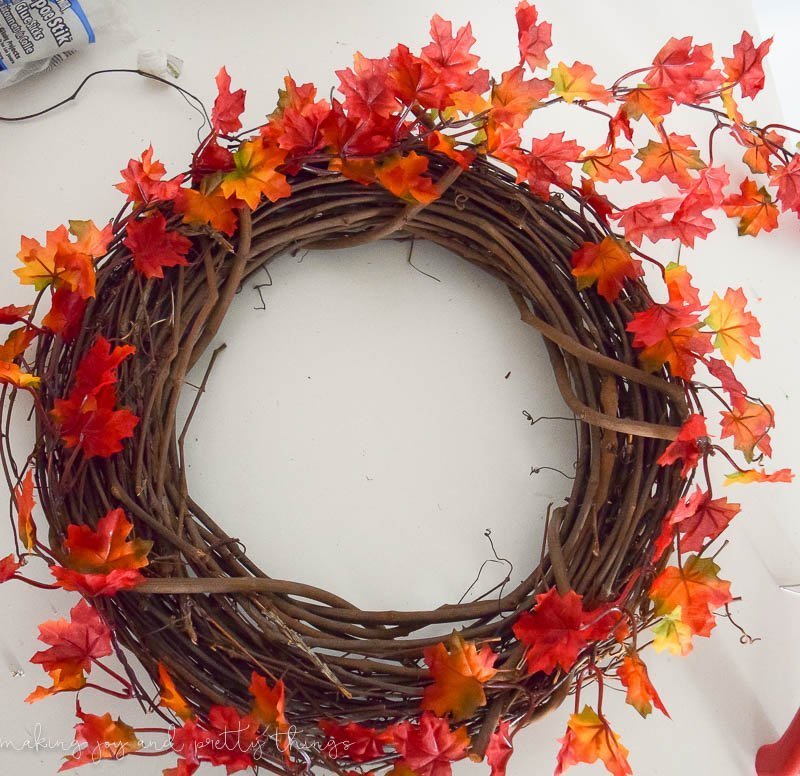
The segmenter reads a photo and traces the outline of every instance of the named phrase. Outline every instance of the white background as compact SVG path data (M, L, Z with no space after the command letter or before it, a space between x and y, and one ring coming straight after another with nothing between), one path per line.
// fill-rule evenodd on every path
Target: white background
M244 288L217 338L229 346L219 360L191 433L192 492L271 575L321 584L367 608L435 605L460 598L490 550L482 531L490 527L499 553L513 561L515 581L537 563L544 508L567 494L568 481L553 471L530 476L531 467L551 464L570 473L573 457L570 424L559 420L528 427L521 411L543 416L563 412L539 338L520 323L504 288L451 256L418 243L411 261L439 282L408 266L407 247L389 244L345 252L283 258L275 263L262 311L257 292ZM642 720L612 691L607 710L638 774L750 774L756 747L777 737L800 703L799 597L778 587L800 581L795 485L730 489L744 510L729 532L731 543L718 559L740 602L732 610L758 642L744 647L726 621L686 659L649 655L651 675L673 717ZM127 4L135 37L77 56L56 72L0 94L0 116L27 113L65 96L84 74L101 67L134 67L137 49L163 48L186 60L181 84L212 104L214 75L222 63L249 94L245 125L261 123L288 68L298 82L314 81L325 95L355 50L381 57L399 40L416 49L427 41L428 18L436 11L459 24L471 19L485 65L497 74L515 63L514 1L412 0L391 4L356 0L210 3L138 1ZM11 275L20 234L39 236L69 218L107 219L121 202L112 188L122 166L151 142L170 170L183 169L199 120L172 90L125 75L95 80L77 102L45 118L17 125L0 124L2 296L4 303L28 298ZM553 60L590 62L604 83L649 61L669 36L692 34L726 55L744 27L758 39L774 33L779 92L770 85L746 117L800 123L796 52L799 18L789 2L757 2L760 24L748 0L675 0L646 7L637 0L564 3L542 0L539 15L553 22ZM741 370L749 386L773 404L780 425L775 435L775 465L798 467L798 299L800 229L796 217L783 216L783 230L755 239L737 238L733 223L722 218L719 231L686 258L705 292L742 285L763 325L762 359ZM26 661L37 648L36 624L64 614L76 599L9 585L0 590L0 739L20 746L40 724L45 738L69 739L75 706L67 694L27 707L21 701L46 675ZM509 776L550 774L569 711L567 706L518 736ZM599 145L605 129L575 111L534 119L539 136L558 124L585 145ZM29 773L51 774L58 768L58 751L18 752L0 749L0 764ZM87 691L82 703L89 712L112 710L134 726L147 724L133 704L116 706ZM95 767L96 772L157 773L173 760L131 759ZM700 138L709 130L693 118L675 126ZM486 766L459 763L455 774L486 773ZM480 585L487 588L503 574L490 567ZM674 246L658 247L662 260L674 259ZM602 773L600 765L577 767L576 773Z

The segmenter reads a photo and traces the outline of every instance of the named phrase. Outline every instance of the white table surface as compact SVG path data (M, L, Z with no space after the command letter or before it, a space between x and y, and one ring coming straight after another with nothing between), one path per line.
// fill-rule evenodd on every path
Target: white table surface
M500 553L512 559L519 577L537 562L545 504L566 494L566 480L551 471L530 477L529 468L545 464L570 469L573 459L568 422L527 425L521 410L544 416L563 411L540 340L520 322L505 290L482 273L431 247L417 244L412 261L439 283L406 264L406 246L378 245L354 251L283 258L274 264L264 312L250 287L240 294L217 339L229 344L214 373L191 434L192 491L272 575L321 584L367 607L433 605L460 597L489 551L482 531L489 526ZM732 613L759 642L742 647L736 631L722 619L712 640L698 639L689 659L649 654L650 673L673 717L642 720L612 692L606 711L630 752L638 776L689 774L750 774L756 747L777 737L800 703L800 597L779 589L780 584L800 583L797 485L730 489L744 510L729 532L731 542L718 559L739 601ZM0 94L0 115L27 113L66 95L85 73L103 67L134 67L138 49L166 49L186 61L180 84L212 104L214 75L222 63L249 94L245 125L257 124L273 107L277 88L288 69L299 82L314 81L325 95L355 50L381 57L399 40L415 48L425 43L429 18L435 11L458 23L471 19L485 65L498 73L515 62L514 0L408 0L392 6L366 0L210 3L126 1L136 38L83 53L50 75ZM107 219L121 202L112 188L121 167L151 142L168 168L179 170L195 143L198 118L173 91L128 75L95 80L77 102L41 120L0 127L2 294L3 303L27 298L12 274L20 234L39 236L69 218ZM796 59L800 17L789 2L757 0L762 29L748 0L675 0L646 7L637 0L603 2L542 0L539 14L553 23L553 60L591 62L604 82L648 62L670 35L693 34L725 55L745 27L758 38L776 33L775 60L788 118L800 123ZM730 221L686 258L704 291L742 285L763 325L762 359L741 371L752 390L773 403L779 423L774 445L776 465L798 467L800 224L786 215L783 229L758 239L738 238ZM46 676L26 661L37 648L36 624L65 614L76 597L8 585L0 589L0 764L14 773L54 774L60 751L15 751L39 731L54 743L70 739L75 699L65 694L28 707L21 700ZM519 736L509 776L550 774L569 711L566 706ZM573 111L535 119L537 134L565 121L580 142L603 132ZM153 774L172 764L172 757L92 766L96 773ZM91 712L113 711L135 726L148 724L133 704L114 704L86 691L82 706ZM750 115L762 121L781 119L777 90L770 84ZM488 772L485 765L458 763L456 776ZM694 117L677 125L703 138ZM576 767L575 774L604 773L598 765ZM659 247L658 256L674 259L673 247Z

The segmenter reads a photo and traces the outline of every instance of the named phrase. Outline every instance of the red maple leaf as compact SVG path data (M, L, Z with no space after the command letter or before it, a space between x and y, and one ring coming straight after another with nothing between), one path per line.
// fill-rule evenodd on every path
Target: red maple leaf
M167 170L160 161L153 159L153 149L151 144L142 154L139 160L131 159L125 169L120 171L124 181L114 185L117 189L126 195L129 201L136 203L150 204L156 201L168 201L174 199L177 194L183 179L179 176L169 180L163 180Z
M121 509L114 509L99 519L96 530L86 525L69 524L63 546L64 566L49 566L61 587L67 590L75 590L89 596L96 595L112 595L119 590L130 588L141 582L143 578L139 570L148 564L147 555L152 545L151 540L129 539L133 527Z
M723 390L727 392L732 401L736 396L744 396L747 392L745 386L738 380L730 366L723 360L709 357L705 361L706 366L710 374L719 381Z
M135 268L147 278L163 278L163 269L167 267L189 265L186 256L192 244L188 238L174 231L167 231L166 220L159 210L146 216L129 222L126 229L127 233L123 243L131 251Z
M452 772L451 762L465 758L470 739L464 726L452 731L447 721L425 711L416 724L406 721L396 725L391 729L395 746L402 758L402 762L417 776L451 776Z
M536 604L532 612L523 612L514 624L513 629L515 636L528 648L526 653L527 669L530 674L540 671L551 674L558 665L565 671L571 670L582 650L587 646L591 635L584 627L586 623L586 614L583 609L581 596L573 591L562 596L553 588L536 597Z
M50 309L44 317L42 321L43 326L61 337L67 343L74 341L80 331L87 302L80 293L75 292L64 286L59 286L52 295Z
M345 95L344 106L349 116L363 120L375 115L385 118L390 116L396 111L398 104L388 75L390 64L388 58L378 59L370 59L357 52L354 58L354 68L335 71L340 81L339 90Z
M800 216L800 154L796 154L788 164L776 166L770 178L771 183L779 188L776 196L784 212L792 210Z
M440 77L435 67L422 59L411 53L407 46L400 44L390 52L388 76L391 82L396 97L402 104L410 106L417 102L424 108L441 110L451 104L450 90Z
M486 760L491 769L490 776L506 776L506 771L508 763L514 751L512 737L510 731L510 723L507 721L501 721L496 731L491 735L486 751Z
M680 198L671 197L653 200L632 205L613 214L612 218L617 219L624 232L626 241L640 247L642 238L646 237L653 242L665 239L674 239L676 235L671 221L666 218L666 214L674 212L681 202Z
M662 48L653 60L653 66L644 79L650 86L662 89L673 100L678 104L704 101L703 97L722 85L723 77L719 69L714 69L714 57L711 44L695 45L691 36L678 39L672 37Z
M722 57L725 74L728 82L739 84L743 96L753 98L764 88L765 76L763 68L763 60L769 51L773 40L769 38L763 41L758 47L754 46L753 37L749 32L743 31L740 41L733 48L733 57Z
M553 183L567 189L572 186L572 171L568 164L577 162L585 149L573 141L564 139L564 132L550 134L541 139L533 139L530 154L526 154L523 159L524 167L523 179L527 178L531 191L545 199L549 197L550 188Z
M740 511L740 505L728 502L726 497L712 499L711 494L696 487L695 492L686 500L679 503L670 513L667 520L670 526L677 526L681 534L680 548L682 552L698 552L708 543L716 539L727 527L730 522Z
M218 72L215 80L219 92L212 108L211 120L214 130L224 135L233 134L242 128L240 117L244 110L246 93L243 89L239 89L234 92L230 91L231 79L224 65Z
M325 735L325 739L322 750L325 754L333 759L347 759L355 763L363 763L384 757L386 745L394 739L389 731L381 731L352 722L343 724L330 720L321 720L318 725Z
M545 52L552 46L551 36L552 25L548 22L538 22L538 13L536 7L531 5L525 0L520 0L515 13L518 31L518 42L520 54L520 64L525 63L532 69L548 67L549 60Z
M469 51L475 42L472 32L471 24L466 24L453 35L452 24L436 14L432 17L430 31L432 42L421 50L421 59L433 68L439 82L450 92L463 91L481 94L487 91L489 83L488 71L476 68L481 58Z
M678 435L674 441L669 444L657 461L662 466L670 465L680 460L682 461L681 477L686 477L690 470L696 466L708 441L708 433L704 416L697 414L692 414L682 426Z

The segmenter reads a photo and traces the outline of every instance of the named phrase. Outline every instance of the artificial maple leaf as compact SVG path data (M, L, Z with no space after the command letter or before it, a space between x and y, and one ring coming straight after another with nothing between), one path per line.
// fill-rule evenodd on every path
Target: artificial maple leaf
M163 270L168 267L189 265L186 256L192 244L188 238L175 231L167 230L166 219L160 211L153 211L145 217L129 221L126 228L127 235L122 242L132 253L134 268L147 278L164 278Z
M192 776L198 770L200 766L199 762L195 763L189 761L183 758L179 758L175 767L162 770L162 776Z
M663 117L672 110L672 102L666 89L654 88L643 85L629 90L622 101L622 108L627 116L637 121L644 115L656 128L663 123Z
M581 178L580 192L582 201L590 208L591 208L601 224L608 225L608 218L613 214L613 207L608 197L597 192L594 181L590 178Z
M598 760L602 761L608 772L616 776L629 776L633 773L627 761L628 750L624 746L605 720L598 715L591 707L585 706L582 712L571 715L565 736L560 740L561 748L558 754L555 776L560 776L575 764L584 763L592 764Z
M693 377L696 363L702 357L713 350L710 333L699 331L700 322L692 311L676 311L673 305L658 305L636 314L627 326L628 330L636 333L633 346L640 347L646 340L652 340L652 344L646 345L639 353L639 358L646 371L656 372L666 364L673 376L689 380ZM682 325L684 321L696 321L687 325Z
M33 496L34 485L33 480L33 472L29 468L21 484L14 491L17 513L17 527L19 536L27 550L32 550L36 542L36 527L31 515L35 504Z
M579 291L596 282L598 293L609 302L615 302L624 286L625 279L636 279L642 275L640 262L634 259L623 243L612 237L607 236L599 243L585 242L572 254L572 275L576 277Z
M520 0L516 8L515 14L518 31L518 43L520 54L520 64L526 63L531 70L547 67L549 60L545 52L552 46L551 35L552 25L548 22L538 22L538 13L536 7L529 4L527 0Z
M60 335L65 342L73 342L80 330L87 304L87 300L79 294L63 286L55 290L52 296L50 309L42 320L42 325L55 334Z
M276 171L285 160L287 151L273 146L267 146L259 139L244 141L233 155L235 168L223 177L220 187L226 198L235 197L245 202L251 210L255 209L263 195L273 202L290 195L291 189L284 175Z
M71 389L71 393L78 393L86 397L97 393L104 387L115 384L117 380L117 370L121 363L136 352L135 346L129 345L113 345L104 337L98 335L91 347L80 360Z
M520 65L502 74L500 82L493 85L491 96L491 119L497 123L505 125L515 129L521 128L538 104L549 94L552 84L548 79L541 79L535 78L525 81L524 76L524 69Z
M603 146L585 154L582 159L582 171L595 181L606 182L613 180L621 182L634 178L629 170L623 166L623 162L627 161L632 157L633 150Z
M134 526L126 517L122 509L115 509L110 511L99 520L95 530L86 525L68 524L67 536L63 543L63 566L51 566L50 570L61 587L67 590L76 590L86 595L113 595L119 590L133 587L144 580L139 570L148 565L147 555L153 544L150 540L129 538Z
M735 124L731 131L732 136L743 146L747 148L743 155L742 159L753 173L771 173L774 167L773 160L779 158L775 153L775 148L782 148L787 138L774 131L765 131L749 125Z
M377 167L377 176L381 185L396 196L410 203L417 203L428 204L439 197L439 192L433 180L425 174L428 169L429 162L427 158L412 151L405 156L394 155Z
M159 686L160 694L159 706L169 709L175 713L181 720L185 721L194 717L194 713L185 698L181 695L176 686L172 677L163 663L159 660L158 665Z
M761 231L769 232L778 227L778 207L774 204L771 196L765 187L760 187L753 179L747 178L740 185L740 193L727 196L723 203L723 209L726 215L731 218L739 217L738 234L742 236L746 235L755 236Z
M792 481L794 477L794 473L788 468L779 469L774 472L768 473L762 468L760 470L752 469L739 471L726 475L724 485L739 484L747 484L759 482L775 482L788 483Z
M231 79L224 65L217 74L215 79L218 91L211 113L211 122L214 130L224 135L233 134L242 128L240 117L244 110L246 93L243 89L239 89L234 92L230 91Z
M398 121L396 117L384 118L374 115L365 121L347 115L342 104L338 100L333 100L330 112L320 128L327 152L343 158L358 157L372 157L387 150L403 137L405 130L402 126L398 128Z
M453 35L452 23L435 14L431 21L430 32L432 42L421 50L421 60L432 67L439 83L446 86L448 93L459 91L467 91L481 94L488 90L488 71L476 68L480 58L469 50L475 42L470 23L462 27Z
M529 674L541 671L550 674L558 667L567 672L573 667L581 651L586 647L591 635L585 630L586 619L582 604L582 597L572 590L562 597L554 587L545 593L536 596L536 604L532 612L523 612L513 626L514 635L527 647L526 655L527 667Z
M512 736L510 730L510 723L506 720L500 722L497 729L490 737L488 745L486 749L486 760L491 769L490 776L506 776L506 771L508 763L514 751Z
M259 737L259 724L250 716L241 714L233 707L216 705L210 708L207 715L207 722L201 723L193 719L186 720L181 727L172 729L170 733L173 750L183 757L186 765L178 765L186 773L192 773L199 763L206 762L214 766L225 766L227 773L231 774L254 767L253 753L264 744Z
M760 348L752 339L760 336L760 324L754 315L745 309L747 300L741 288L737 289L728 288L722 299L715 292L709 304L709 314L705 322L716 334L714 344L725 360L734 365L738 356L746 361L760 357Z
M21 566L13 554L10 554L0 559L0 583L6 582L13 578Z
M635 204L613 214L612 218L619 220L620 225L623 229L627 241L637 246L641 246L642 237L646 237L653 242L665 239L675 239L675 229L665 215L676 210L680 202L680 198L660 198L655 200Z
M769 38L760 43L758 47L754 46L753 37L749 32L743 31L740 41L733 48L733 57L722 57L724 71L729 82L739 83L743 96L753 98L764 88L765 76L763 68L763 60L769 51L773 40Z
M253 698L251 717L265 727L269 735L274 737L278 747L287 756L291 743L288 735L289 725L285 715L285 686L282 680L277 680L271 688L267 679L256 672L252 672L249 690Z
M22 356L37 335L36 330L26 327L21 327L11 332L8 336L4 344L0 346L0 361L7 362L12 362L19 357Z
M110 221L102 230L97 228L92 220L69 220L69 232L76 237L74 248L78 253L87 254L95 259L104 256L107 252L109 244L113 238L113 226Z
M653 66L643 78L648 85L660 89L678 104L703 102L708 94L712 92L722 84L723 76L721 72L713 67L714 57L711 45L695 45L691 36L678 39L672 37L662 48L653 60Z
M29 704L56 692L81 689L85 683L85 674L90 673L94 661L112 654L111 632L94 608L83 599L70 610L70 620L63 619L47 621L39 625L39 640L51 646L47 649L36 652L30 659L31 663L41 665L44 670L49 672L54 681L51 688L39 687L25 699Z
M390 52L388 76L392 84L395 95L400 102L409 107L418 102L423 108L441 110L453 103L450 97L451 90L442 82L435 67L414 54L404 44L400 44Z
M117 408L117 392L115 386L106 386L92 396L71 395L64 399L56 399L51 415L58 425L63 442L67 448L79 447L85 458L102 457L107 458L123 449L122 441L131 437L140 418L127 408Z
M84 299L93 297L95 292L95 273L92 255L79 246L80 240L72 242L67 228L63 225L54 230L47 232L45 245L41 245L37 240L23 236L21 240L21 250L16 254L24 265L15 271L22 285L33 285L37 292L51 285L55 288L65 287L81 295Z
M32 309L32 305L23 306L7 305L0 308L0 324L6 325L16 323L26 323L28 315Z
M198 151L193 161L192 168L192 179L195 184L199 183L204 176L216 172L230 172L234 167L233 155L231 151L220 145L216 138L212 135L209 139ZM181 195L178 191L176 197Z
M686 266L671 261L664 269L664 280L667 287L670 304L682 306L693 311L699 310L703 307L700 303L699 292L697 288L692 285L692 275L687 271Z
M735 397L746 395L747 391L745 387L736 377L731 367L722 360L708 357L705 362L708 369L709 373L719 381L723 390L727 392L732 402Z
M77 715L82 721L75 726L75 741L83 747L77 753L68 755L58 771L64 771L104 759L117 760L142 748L144 744L137 738L135 729L124 723L121 719L113 720L109 712L101 716L83 712L79 704L77 704Z
M115 188L122 192L131 203L148 205L158 201L171 201L177 194L183 179L181 175L172 179L164 180L166 169L160 161L153 159L153 148L151 144L142 154L139 160L131 158L126 168L120 171L123 178L122 182L115 184Z
M732 519L739 513L741 508L739 504L729 503L726 497L712 499L711 494L696 487L695 492L685 501L681 501L668 515L667 520L668 526L676 526L681 533L680 548L682 552L700 552L706 544L714 540L725 530Z
M349 116L361 119L367 119L374 114L387 119L397 110L398 104L388 74L390 66L388 58L378 59L370 59L357 52L354 57L354 68L335 71L340 81L339 89L345 97L344 104Z
M432 712L441 717L450 714L456 722L471 717L478 707L485 705L486 701L483 685L498 673L493 667L498 656L487 645L479 651L473 643L466 642L455 632L451 638L449 648L443 643L425 649L424 654L426 663L434 682L425 688L421 708Z
M230 236L234 234L238 223L237 214L231 202L217 190L207 194L201 190L182 188L174 206L175 211L183 215L183 222L196 226L203 226L207 225Z
M792 210L800 216L800 154L796 154L788 164L775 167L770 178L771 183L779 188L776 196L784 212Z
M679 605L671 612L663 616L659 623L654 626L653 631L654 636L653 647L659 653L666 650L671 654L679 656L687 656L693 649L691 628L682 620L682 609Z
M771 405L753 402L739 396L734 402L730 411L722 411L721 432L721 438L733 437L735 448L743 453L748 463L754 460L756 448L762 454L768 456L772 454L769 430L774 427L774 415Z
M340 759L345 758L354 763L365 763L383 757L385 753L385 746L392 741L392 734L388 731L379 731L373 728L366 727L354 722L342 724L329 720L321 720L318 725L325 735L325 739L322 750L325 754L333 759Z
M719 207L724 200L723 190L729 181L730 176L722 165L721 167L705 167L694 180L669 221L676 237L686 246L693 247L696 238L705 239L715 228L714 222L704 214L707 209Z
M316 88L311 84L305 84L299 87L290 76L285 76L284 81L286 89L279 90L278 108L271 114L268 124L260 130L263 138L271 138L283 149L293 156L309 155L321 149L325 143L323 127L331 111L331 104L326 100L315 100Z
M561 97L568 103L572 103L576 100L583 101L596 101L606 104L613 100L613 95L604 87L593 82L596 74L591 66L575 61L570 68L563 62L559 62L558 66L552 69L550 77L553 84L553 92Z
M41 380L39 377L22 371L18 364L4 362L0 362L0 384L12 385L24 389L34 389L39 387Z
M713 609L729 604L733 599L730 593L730 583L718 577L719 567L712 559L691 555L681 567L673 566L667 567L652 583L649 594L655 605L655 615L666 615L674 611L677 607L681 607L681 619L691 630L693 635L708 637L716 624Z
M618 669L618 676L626 690L626 702L635 708L642 717L647 717L652 711L654 706L662 712L665 716L670 717L650 680L644 663L635 652L626 655Z
M657 181L664 177L684 189L690 187L694 180L690 170L700 170L706 166L700 156L700 152L695 146L693 139L688 135L680 135L672 133L664 136L664 143L650 140L644 148L639 149L635 157L643 162L637 170L638 175L643 182Z
M427 135L426 144L429 150L438 152L443 154L457 163L463 169L467 170L474 160L476 155L473 151L467 149L461 150L456 148L457 140L437 130Z
M524 162L523 175L518 169L518 182L527 178L531 191L545 199L549 198L550 184L556 184L564 188L570 188L572 184L572 172L568 164L578 161L584 149L574 141L564 139L564 132L550 134L541 139L533 138L530 154L524 154Z
M658 459L659 465L664 466L670 465L680 460L682 461L681 477L685 477L697 464L708 441L708 433L704 416L696 413L691 415L682 426L675 440L670 443Z
M463 759L470 741L465 726L452 731L447 721L437 717L430 712L425 712L416 724L407 721L399 723L392 728L393 741L403 763L417 776L452 776L451 762Z

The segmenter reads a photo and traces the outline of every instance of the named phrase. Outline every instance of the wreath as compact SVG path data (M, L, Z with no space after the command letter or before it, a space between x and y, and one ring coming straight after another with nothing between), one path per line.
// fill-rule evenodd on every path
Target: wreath
M747 31L718 68L710 46L672 38L648 66L627 72L606 89L586 63L549 65L550 25L524 0L517 7L519 62L496 80L480 67L471 30L433 16L430 43L417 55L401 44L381 60L356 55L353 67L338 72L340 96L319 100L314 86L286 79L275 110L261 127L241 132L245 95L221 69L208 132L184 172L170 178L150 147L121 172L125 204L112 222L72 221L47 233L45 242L23 236L16 275L37 293L31 306L0 308L0 323L14 326L0 353L0 405L4 429L34 419L36 442L25 462L16 462L8 432L3 435L0 456L9 486L16 551L0 561L0 579L80 593L69 618L41 624L42 650L31 657L51 678L27 697L30 703L57 693L100 693L137 700L166 726L139 728L77 704L76 750L62 768L147 753L141 735L161 731L179 760L165 775L186 776L206 762L237 772L256 765L275 773L307 772L317 765L338 774L389 773L393 776L448 776L454 760L486 760L494 776L504 775L518 730L575 696L555 772L600 759L611 774L631 774L626 751L603 712L603 689L617 682L640 715L664 709L640 654L646 628L656 649L686 655L734 599L711 550L740 507L711 487L709 458L720 455L733 467L724 484L792 480L790 470L765 471L774 416L771 406L749 395L730 367L759 356L759 326L739 288L702 300L684 263L662 263L644 251L643 241L692 248L715 228L708 214L719 208L749 237L776 228L780 210L800 213L800 159L784 143L790 128L745 122L737 101L760 92L769 39L757 46ZM578 452L571 494L546 515L546 552L516 589L427 611L367 611L327 590L268 576L189 494L184 443L188 423L179 429L175 414L188 371L206 357L209 371L221 349L208 353L235 293L249 277L286 251L350 247L396 237L432 241L486 270L508 285L523 320L543 336L561 396L578 421ZM591 113L604 133L591 151L559 132L522 141L523 126L535 112L557 102ZM706 158L692 138L666 130L673 111L704 111L712 122ZM629 205L610 201L601 184L634 180L669 185L669 194ZM733 192L726 167L713 164L714 149L726 137L743 148L747 173ZM709 397L722 406L720 428L709 430L702 402ZM33 521L35 490L49 532L45 542ZM45 561L54 581L36 578L34 561ZM580 707L589 686L596 686L596 702ZM124 673L103 661L116 653Z

